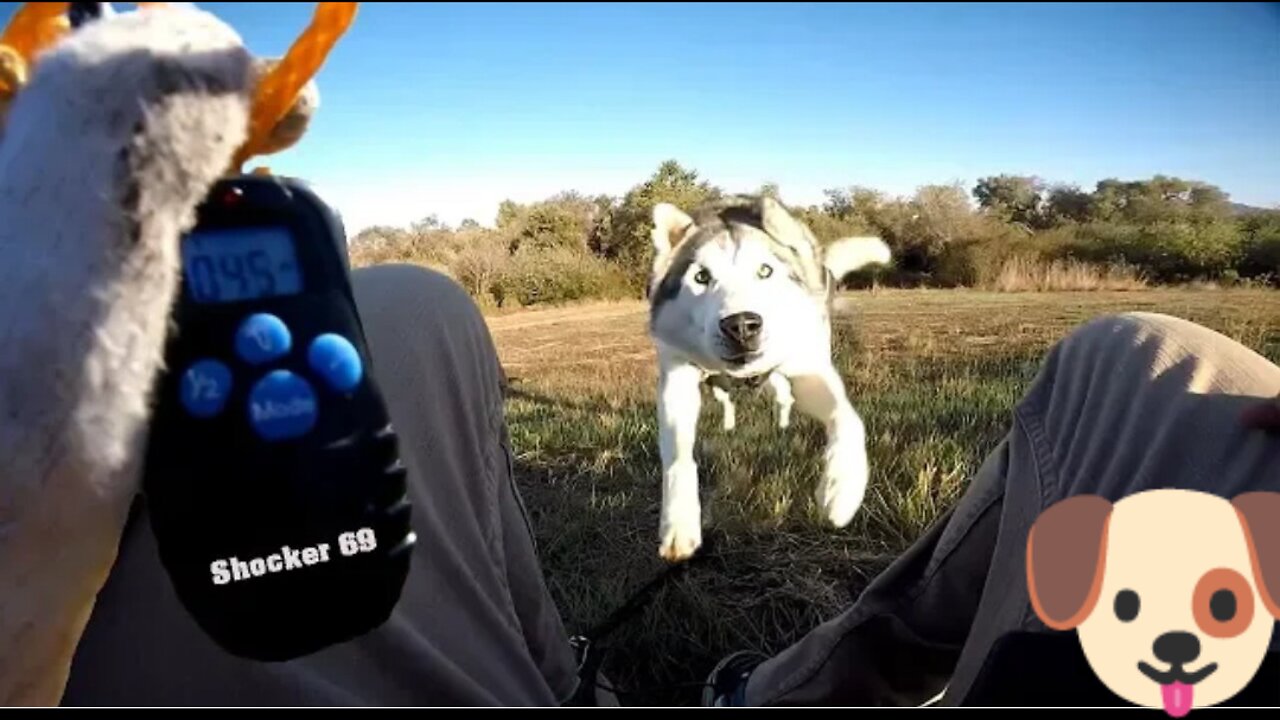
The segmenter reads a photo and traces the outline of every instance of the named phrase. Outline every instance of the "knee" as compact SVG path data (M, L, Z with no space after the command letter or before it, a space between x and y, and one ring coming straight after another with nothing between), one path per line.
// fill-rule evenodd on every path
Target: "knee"
M1160 313L1134 311L1103 315L1078 326L1061 341L1057 349L1058 354L1071 357L1078 361L1082 358L1094 358L1111 364L1131 358L1138 359L1153 370L1166 363L1184 359L1188 356L1205 356L1234 345L1234 341L1212 330L1185 319Z
M352 273L353 292L362 317L367 322L385 319L422 332L434 329L484 326L483 317L476 303L455 280L440 272L426 267L409 264L385 264L354 269Z
M1046 415L1054 404L1076 407L1080 403L1097 403L1094 412L1109 404L1138 402L1139 396L1166 395L1173 397L1193 393L1231 392L1249 386L1259 374L1252 369L1269 365L1265 359L1225 335L1185 319L1159 313L1129 312L1101 316L1076 327L1051 349L1024 400L1024 406Z
M407 264L385 264L357 269L352 272L352 287L360 317L372 345L383 348L382 352L402 355L406 352L429 355L444 352L469 352L491 357L495 352L484 316L476 303L457 282L445 274L425 267Z
M352 285L359 301L363 299L375 303L397 303L412 306L428 306L452 313L478 311L474 302L461 286L447 275L427 267L410 264L384 264L354 269L352 273Z
M1116 342L1116 337L1132 337L1145 334L1165 335L1200 327L1193 323L1176 317L1152 312L1131 311L1107 314L1091 319L1074 329L1066 338L1067 342L1090 344L1101 343L1106 344Z
M506 382L487 323L480 308L462 286L446 274L426 267L408 264L384 264L354 269L351 274L353 295L373 354L380 362L383 374L403 387L419 387L424 375L453 378L450 392L471 392L477 387L498 388L498 396L470 397L468 404L498 402Z
M1122 368L1133 364L1152 365L1162 343L1160 337L1163 331L1157 316L1133 312L1123 312L1104 315L1089 320L1071 330L1051 348L1041 372L1059 379L1056 385L1065 377L1096 377L1099 372L1107 376L1115 374L1126 374Z

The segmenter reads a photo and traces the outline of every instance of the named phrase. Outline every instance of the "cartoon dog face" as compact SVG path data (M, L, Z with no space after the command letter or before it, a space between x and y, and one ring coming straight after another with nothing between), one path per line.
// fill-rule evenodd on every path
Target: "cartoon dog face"
M1265 655L1275 620L1280 618L1280 492L1245 493L1230 501L1205 493L1180 490L1153 490L1132 495L1114 503L1093 495L1073 497L1051 506L1037 520L1027 540L1028 585L1034 611L1052 629L1077 631L1084 653L1095 673L1112 692L1142 707L1163 707L1171 716L1180 717L1194 708L1215 705L1231 698L1251 681Z

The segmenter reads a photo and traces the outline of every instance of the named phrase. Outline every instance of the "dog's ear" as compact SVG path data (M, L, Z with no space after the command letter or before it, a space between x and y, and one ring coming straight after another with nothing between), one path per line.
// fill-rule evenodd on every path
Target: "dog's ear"
M769 196L765 196L758 199L761 223L766 231L779 242L810 255L817 248L809 242L811 236L807 228L792 215L780 202Z
M1240 519L1248 546L1256 585L1265 606L1272 616L1280 621L1280 492L1256 491L1241 494L1232 499L1232 503Z
M1070 630L1082 623L1092 611L1100 593L1104 572L1107 532L1113 506L1107 499L1093 495L1079 495L1057 502L1040 514L1028 535L1026 567L1030 599L1037 616L1049 627L1056 630Z
M654 227L652 234L652 242L657 255L661 256L667 253L687 237L694 224L693 219L687 214L674 205L667 203L658 203L653 210L652 216Z
M761 223L766 233L790 252L805 285L812 289L826 288L825 277L826 272L820 258L820 244L807 225L799 220L779 202L771 197L766 196L759 199Z

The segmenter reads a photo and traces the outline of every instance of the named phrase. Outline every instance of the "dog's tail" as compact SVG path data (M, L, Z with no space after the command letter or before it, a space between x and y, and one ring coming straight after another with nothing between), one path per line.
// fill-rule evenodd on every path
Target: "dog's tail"
M892 252L886 243L878 237L851 237L834 241L826 246L823 253L823 263L837 279L841 279L850 273L870 265L888 265L892 259Z

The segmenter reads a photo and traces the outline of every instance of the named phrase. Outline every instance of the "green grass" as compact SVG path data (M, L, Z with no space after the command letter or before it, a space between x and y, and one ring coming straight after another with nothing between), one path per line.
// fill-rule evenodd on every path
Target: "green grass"
M1151 309L1200 321L1280 362L1280 294L1272 291L1148 291L1130 293L995 294L960 291L885 291L848 296L853 306L838 319L836 362L867 429L872 477L864 505L851 525L838 531L822 523L812 499L824 445L821 427L796 411L789 430L776 428L776 411L766 388L738 398L737 431L721 431L719 406L705 393L698 447L707 556L664 586L645 609L610 636L605 672L624 689L627 704L695 704L706 672L723 655L741 648L776 653L851 603L862 588L957 500L969 479L1007 430L1011 408L1034 377L1046 350L1073 327L1102 313ZM508 410L520 487L532 516L545 575L570 632L580 632L601 621L665 567L656 554L660 482L653 397L656 375L642 307L610 304L595 318L589 309L510 314L491 320L495 338L513 384Z

